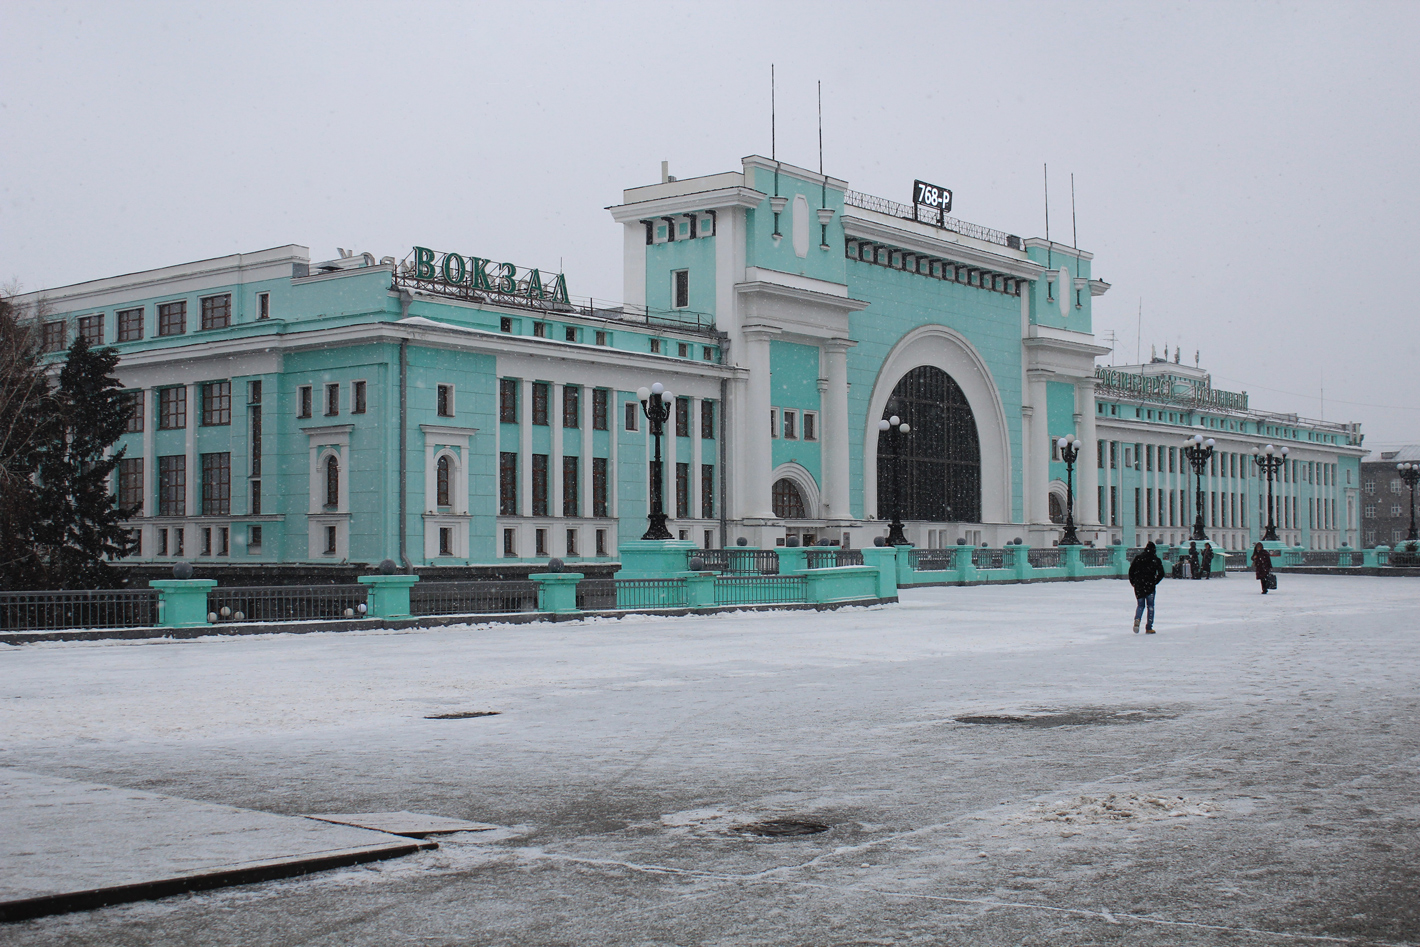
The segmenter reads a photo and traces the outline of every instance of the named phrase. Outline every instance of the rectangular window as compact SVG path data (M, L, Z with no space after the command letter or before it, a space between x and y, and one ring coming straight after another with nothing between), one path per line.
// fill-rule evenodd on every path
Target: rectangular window
M608 458L597 457L592 459L592 517L605 517L609 516L608 501Z
M158 305L158 336L165 336L180 335L185 333L186 308L186 301L178 301Z
M1172 473L1176 472L1176 466L1177 448L1170 447L1168 451L1168 472Z
M679 270L672 273L673 287L673 308L686 308L689 304L688 270Z
M504 557L516 557L516 530L512 528L505 528L503 532L503 553Z
M783 411L783 437L786 439L797 439L797 412L793 410L787 409Z
M650 339L650 350L652 354L661 354L661 340L657 339Z
M544 557L548 555L547 548L547 530L544 528L535 529L535 555L539 557Z
M324 415L328 417L334 416L338 416L340 411L340 383L329 383L324 386Z
M216 329L229 327L231 320L231 294L224 294L216 296L201 298L201 325L204 330Z
M250 481L250 490L249 515L261 515L262 511L261 494L261 480L254 479Z
M563 456L562 482L563 492L562 513L564 517L579 517L579 489L580 483L579 472L579 456Z
M639 406L638 402L632 401L627 401L625 405L624 427L627 432L637 432L639 425Z
M1116 469L1118 465L1118 442L1109 441L1109 468Z
M80 317L78 321L79 335L87 340L91 346L100 346L104 343L105 329L105 315L100 313Z
M452 556L452 529L448 527L441 527L439 530L439 556L444 557Z
M517 406L519 382L515 379L504 378L499 381L499 419L502 424L518 424Z
M601 388L593 389L592 416L593 429L603 431L608 430L609 418L609 400L610 390Z
M715 439L715 401L703 400L700 403L700 422L702 439Z
M595 344L599 346L606 346L609 344L608 339L608 333L604 331L595 331Z
M711 518L715 516L715 503L714 476L715 468L713 464L701 464L701 507L700 514L702 518Z
M258 525L252 525L248 527L248 553L255 553L260 551L262 544L262 527Z
M174 386L159 390L160 399L159 426L160 430L182 429L186 427L187 400L185 386Z
M548 494L549 456L545 454L532 454L532 466L531 503L533 516L548 516Z
M438 384L436 397L437 401L436 408L438 417L454 417L455 412L454 395L454 385Z
M779 438L778 419L778 410L774 408L770 408L770 426L771 438Z
M262 382L257 380L248 382L248 403L250 422L250 477L261 477L262 447Z
M169 534L167 529L157 529L157 547L156 555L163 556L168 556L168 536Z
M500 318L500 332L507 333L511 333L513 328L511 317L504 316Z
M118 471L118 505L125 510L141 511L143 500L143 458L125 458L120 461Z
M1154 445L1147 445L1145 449L1145 453L1146 471L1154 471Z
M1142 465L1143 461L1142 456L1143 445L1138 443L1134 444L1133 465L1135 469L1142 469Z
M140 308L119 311L116 315L118 326L118 342L125 342L141 340L144 335L144 310Z
M1151 527L1154 525L1155 507L1154 492L1154 488L1145 488L1145 509L1146 521L1144 525Z
M184 455L168 455L159 457L159 516L186 516L186 471Z
M685 358L689 357L689 345L686 343L677 343L677 351L678 357Z
M202 529L202 541L201 556L212 556L212 530L209 526Z
M270 319L270 293L257 293L258 320Z
M599 557L603 557L607 556L607 529L597 529L595 532L596 550L595 555Z
M548 417L549 411L549 383L534 382L532 386L532 421L534 425L546 426L550 423Z
M570 557L579 555L578 548L578 529L566 529L565 542L566 555Z
M1118 487L1110 486L1110 523L1113 527L1118 525Z
M685 518L690 516L690 487L689 478L690 464L677 462L676 467L676 518Z
M352 414L364 414L367 410L367 383L363 380L357 380L352 383Z
M705 346L702 349L702 356L704 361L713 361L714 357L714 351L713 347Z
M62 321L45 322L42 329L42 351L46 353L55 353L64 351L66 347L66 324Z
M301 386L298 390L298 418L308 418L312 417L312 386Z
M129 409L129 414L127 419L125 431L129 433L138 433L144 431L146 393L142 390L134 390L126 393Z
M579 386L569 385L563 387L562 422L562 428L575 429L580 427L580 398L581 390Z
M802 420L803 438L806 441L817 441L816 430L816 414L812 412L804 412Z
M1101 440L1102 441L1097 441L1097 447L1098 465L1099 469L1104 469L1105 465L1105 442Z
M678 397L675 404L675 432L677 437L690 437L690 398Z
M231 481L230 452L201 454L202 476L202 515L230 515Z
M533 327L533 333L536 338L546 338L546 334L547 324L543 322L534 322Z
M505 516L514 516L518 514L517 500L518 468L518 454L514 452L500 452L499 459L499 514Z
M565 341L574 343L577 342L577 328L572 326L566 326L564 329L564 335Z
M335 555L337 551L337 528L332 525L325 527L325 542L324 555Z
M1142 521L1142 489L1137 487L1134 490L1134 523L1137 527Z
M231 424L231 385L230 381L204 383L201 387L201 422L203 426L222 426Z

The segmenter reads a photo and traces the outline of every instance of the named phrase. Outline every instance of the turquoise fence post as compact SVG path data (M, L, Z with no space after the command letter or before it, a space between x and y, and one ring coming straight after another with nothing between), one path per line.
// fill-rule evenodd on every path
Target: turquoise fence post
M805 574L808 603L825 604L857 601L870 602L877 600L878 577L873 570L865 566L848 566L807 570Z
M1022 581L1027 581L1032 577L1033 569L1029 562L1028 551L1030 547L1023 545L1013 545L1015 559L1013 564L1016 578Z
M882 546L874 549L892 550L895 557L896 577L896 584L898 588L909 587L916 584L915 570L913 566L911 554L914 547L906 546Z
M685 575L687 594L687 603L689 607L711 607L715 605L715 586L716 574L712 572L696 572Z
M618 549L621 567L618 573L618 578L655 578L681 575L688 569L688 556L698 550L696 543L686 540L634 540L621 543Z
M558 572L556 573L536 573L529 575L530 579L538 584L538 606L540 611L558 614L577 612L576 592L578 583L584 576L580 573Z
M367 587L367 616L377 618L402 618L411 616L410 589L421 578L417 575L393 574L357 576L357 582Z
M192 627L208 625L208 593L219 583L212 579L169 579L165 580L149 580L149 586L159 591L159 625L165 627Z
M878 547L874 546L862 548L865 565L878 569L877 591L878 597L883 599L896 598L898 594L897 550L891 546Z
M776 547L775 551L779 560L779 575L786 575L801 574L807 571L806 558L806 549L802 547Z
M1063 551L1063 563L1067 577L1076 578L1083 576L1083 566L1081 556L1081 545L1066 545L1060 547Z
M1128 558L1128 547L1121 545L1111 547L1111 563L1114 573L1119 576L1127 576L1130 564Z
M973 555L976 547L967 545L956 546L957 551L955 563L955 567L958 577L958 581L965 583L974 582L979 579L978 571L973 559Z

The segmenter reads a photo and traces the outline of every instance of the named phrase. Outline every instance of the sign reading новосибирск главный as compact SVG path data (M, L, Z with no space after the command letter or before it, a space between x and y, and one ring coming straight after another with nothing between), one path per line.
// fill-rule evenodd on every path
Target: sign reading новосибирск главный
M463 293L481 292L558 303L570 303L564 275L559 273L546 283L539 269L524 269L520 277L518 267L509 263L499 263L487 258L467 257L451 252L440 253L428 248L415 246L412 252L413 261L406 261L405 274L417 281L446 285Z

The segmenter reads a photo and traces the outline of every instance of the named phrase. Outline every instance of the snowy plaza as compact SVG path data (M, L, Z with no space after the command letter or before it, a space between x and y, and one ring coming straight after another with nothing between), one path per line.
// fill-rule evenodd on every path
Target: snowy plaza
M439 847L338 870L5 924L5 944L48 944L1179 944L1414 943L1420 940L1420 713L1416 586L1405 578L1284 576L1279 593L1262 598L1255 582L1236 576L1214 582L1165 582L1159 591L1159 635L1131 635L1132 595L1123 581L904 590L900 604L878 607L377 632L26 645L0 651L0 768L282 815L406 811L489 824L489 828L433 837ZM4 846L0 889L47 856Z

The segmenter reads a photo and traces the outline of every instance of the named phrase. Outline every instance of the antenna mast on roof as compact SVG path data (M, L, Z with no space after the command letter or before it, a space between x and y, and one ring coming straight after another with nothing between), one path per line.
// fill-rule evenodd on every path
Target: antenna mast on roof
M1048 258L1047 269L1053 268L1053 260L1051 254L1052 245L1050 241L1049 222L1048 181L1048 163L1043 164L1044 174L1045 223L1045 233L1047 241L1047 246Z
M771 62L771 160L777 160L777 119L775 101L775 65Z
M1076 223L1075 198L1074 176L1072 171L1070 176L1071 182L1072 229L1072 246L1078 250Z

